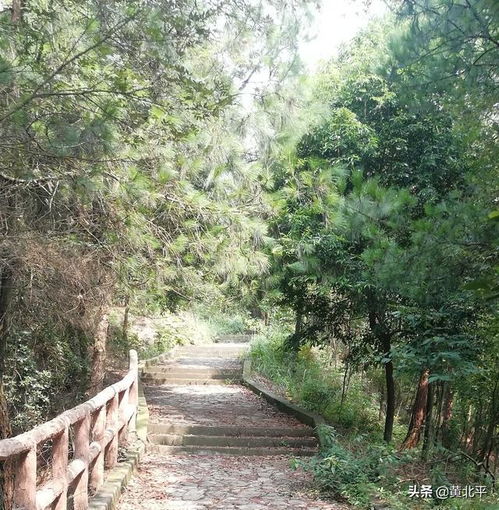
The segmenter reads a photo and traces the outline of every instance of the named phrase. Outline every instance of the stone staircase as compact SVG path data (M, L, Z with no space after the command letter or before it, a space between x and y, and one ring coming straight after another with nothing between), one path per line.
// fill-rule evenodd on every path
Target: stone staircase
M299 428L215 427L204 426L192 427L181 427L166 423L159 425L152 425L148 440L153 444L152 451L171 454L176 453L217 454L244 455L250 456L255 455L283 455L308 456L316 454L317 440L312 434L312 430L307 427Z
M204 368L196 368L167 366L163 368L147 368L144 372L143 381L145 384L172 385L209 384L220 384L237 383L241 381L242 372L239 370L228 370Z
M176 359L167 361L159 365L146 367L143 373L143 382L147 384L168 385L217 384L240 383L242 378L242 366L239 358L248 347L244 345L228 343L222 345L212 344L204 346L186 346L178 349Z
M173 408L180 421L168 418L149 424L148 437L151 451L167 455L183 454L212 455L267 456L272 455L309 456L317 454L317 441L312 429L281 413L240 385L242 378L242 364L239 357L249 346L242 344L227 343L204 346L188 346L176 350L176 358L155 366L145 367L142 380L146 385L146 397L148 390L155 395L151 402L164 402L171 407L173 398L179 394L185 395L185 400L181 402L181 408ZM238 401L234 399L234 394L241 396L241 408L238 412ZM193 414L190 423L184 423L184 416ZM275 420L268 419L265 413L275 415ZM195 389L202 385L205 393ZM285 425L288 420L291 426Z

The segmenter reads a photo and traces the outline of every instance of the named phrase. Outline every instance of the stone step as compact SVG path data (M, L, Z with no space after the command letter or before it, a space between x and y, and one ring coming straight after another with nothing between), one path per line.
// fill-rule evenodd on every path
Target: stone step
M244 353L239 351L230 352L218 352L214 351L208 352L197 352L193 351L191 352L187 352L177 353L175 357L171 360L194 359L198 359L209 360L216 359L233 360L235 361L240 360Z
M209 446L196 446L192 445L184 446L171 446L152 444L148 444L149 451L166 455L183 455L187 454L202 455L225 455L248 456L313 456L317 454L317 450L312 448L291 448L279 447L281 448L263 447L259 448L255 447L231 447Z
M228 344L226 343L237 344L246 344L250 342L255 338L256 332L252 332L250 333L237 334L227 335L221 335L215 338L215 343Z
M241 382L240 378L233 377L227 378L203 378L203 379L172 377L165 377L147 376L142 379L143 384L156 385L217 385L236 384Z
M213 357L236 358L246 353L248 349L247 347L239 348L234 348L230 347L228 348L223 344L217 344L216 348L204 349L195 349L191 348L185 349L179 349L175 351L175 358L189 357L193 357L198 358L204 357L208 358Z
M236 436L277 437L311 437L313 434L313 429L307 426L299 427L267 427L245 426L228 425L218 426L196 425L188 425L165 422L160 423L149 423L148 428L148 432L152 434L168 434L191 435L216 436Z
M217 378L224 377L228 378L236 376L240 377L242 373L242 369L228 369L206 368L202 367L198 368L177 366L165 366L150 368L146 368L144 371L144 375L159 376L167 377L172 376L184 378L204 378L204 379L212 377Z
M268 447L314 448L318 447L316 437L274 437L238 436L188 435L162 434L149 434L148 438L152 443L160 445L176 446L223 447L255 447L253 448Z
M231 350L241 350L248 349L247 342L229 342L228 341L221 343L215 343L199 345L185 345L177 347L176 351L192 350L197 351L201 351L218 350L222 351Z

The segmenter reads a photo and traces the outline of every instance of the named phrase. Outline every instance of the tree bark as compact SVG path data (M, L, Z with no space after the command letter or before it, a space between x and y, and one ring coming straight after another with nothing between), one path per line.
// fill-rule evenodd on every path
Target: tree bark
M392 440L395 409L395 384L393 374L393 364L391 360L385 363L386 398L386 411L384 433L384 441L389 442ZM387 355L391 351L387 351Z
M378 341L384 357L389 360L384 364L386 393L386 408L384 432L384 441L389 443L392 439L396 403L395 398L395 383L393 373L393 363L391 359L391 335L384 322L384 314L377 312L376 305L377 301L373 293L369 293L368 297L370 301L369 320L369 325L372 333Z
M13 293L13 277L12 268L6 263L0 274L0 439L10 437L12 432L10 422L7 403L4 391L3 381L5 370L5 360L8 336L10 327L10 323L9 310ZM14 476L14 467L12 462L0 463L0 510L11 510L13 502Z
M379 408L378 417L379 421L381 421L383 417L384 409L384 392L382 391L380 391L379 398Z
M89 394L92 396L102 390L105 374L106 352L106 346L109 323L107 311L102 313L96 328L96 332L94 338L94 342L92 356L92 371L89 389Z
M433 384L428 384L427 400L425 421L424 436L422 451L422 456L423 460L427 460L430 451L433 438L433 427L432 418L434 403L434 391Z
M499 420L499 409L497 400L497 392L499 384L499 380L496 380L492 393L489 416L489 420L481 450L481 458L488 470L490 466L490 458L494 448L494 436Z
M473 438L473 405L469 404L467 411L463 429L462 448L465 450L469 450L470 444L472 444Z
M428 388L429 368L424 368L421 373L415 398L408 432L401 446L401 450L413 448L419 443L421 429L425 420L428 392Z
M12 23L17 23L21 21L22 13L22 4L21 0L12 0L12 14L11 19Z
M302 308L301 306L296 310L295 327L295 334L297 338L301 335L303 327L303 317Z
M346 396L348 390L350 375L351 375L350 368L348 362L346 362L345 365L345 371L342 384L342 390L340 402L340 411L343 407L343 406Z
M127 342L128 338L129 315L129 309L130 297L126 295L125 302L124 313L123 317L122 330L122 337L125 342Z
M451 444L449 432L450 421L452 417L453 401L453 391L448 384L446 386L446 390L444 396L443 412L441 428L440 432L442 444L445 448L450 448Z
M435 403L436 413L434 423L434 441L438 441L441 430L443 418L444 400L447 385L444 381L440 381L436 386L435 395L435 400L439 404Z
M482 398L479 398L473 424L472 430L473 432L471 444L471 450L473 457L477 454L480 448L481 442L482 432L482 428L484 409Z

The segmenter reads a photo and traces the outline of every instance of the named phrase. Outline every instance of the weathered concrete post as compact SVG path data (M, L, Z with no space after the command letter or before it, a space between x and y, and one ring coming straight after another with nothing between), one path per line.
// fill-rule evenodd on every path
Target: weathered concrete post
M129 368L131 373L132 370L134 374L134 380L130 387L129 399L129 403L134 406L134 411L129 423L129 432L136 432L136 423L138 407L138 356L136 350L130 350L130 363Z
M16 480L14 494L14 506L21 508L24 510L37 510L36 505L36 478L37 474L36 453L36 444L33 444L31 448L26 452L19 455L16 475Z
M119 421L122 426L119 432L119 444L126 444L128 440L128 424L126 416L126 413L129 401L129 387L127 389L119 393L119 407L118 411L119 415Z
M59 435L54 438L52 450L52 477L63 482L64 486L62 491L56 500L53 507L54 510L67 510L67 478L68 456L69 429L67 426Z
M86 415L79 423L75 424L75 451L74 456L76 459L80 459L86 464L82 472L78 477L75 485L74 500L74 510L86 510L88 507L88 472L89 450L90 417L91 415Z
M99 443L101 445L101 449L92 464L89 479L89 486L92 493L96 492L104 482L104 436L106 421L106 405L103 405L96 413L95 423L93 429L92 440Z
M113 431L113 439L109 442L105 452L105 468L110 469L116 465L118 454L118 430L119 426L118 419L118 394L116 394L110 402L107 414L107 418L106 429Z

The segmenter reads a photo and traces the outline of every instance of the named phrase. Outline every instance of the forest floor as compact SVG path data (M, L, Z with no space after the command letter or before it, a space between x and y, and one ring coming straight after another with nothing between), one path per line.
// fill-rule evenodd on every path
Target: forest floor
M128 485L120 501L119 510L164 510L177 509L188 510L215 509L226 510L301 509L342 510L348 507L343 504L324 500L316 493L310 474L291 468L294 448L287 454L276 454L284 449L278 445L273 456L272 446L263 454L244 455L244 447L241 454L233 455L195 450L188 454L180 452L166 453L160 450L148 452L141 462L138 473ZM224 427L228 429L236 427L265 428L269 430L286 430L291 434L300 432L305 426L291 417L282 413L246 388L238 384L165 384L146 386L145 391L150 413L150 428L166 426L175 427ZM199 347L201 353L197 356L192 346L189 352L164 368L169 371L196 369L202 367L209 369L233 369L241 365L233 353L213 355L204 347ZM219 348L214 344L213 351ZM172 449L183 447L165 447Z

